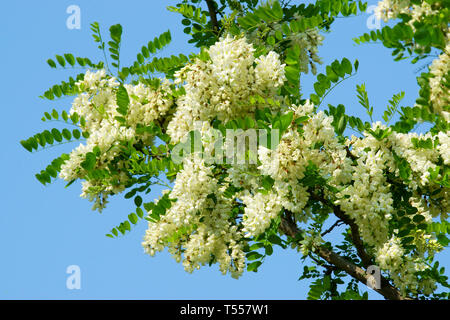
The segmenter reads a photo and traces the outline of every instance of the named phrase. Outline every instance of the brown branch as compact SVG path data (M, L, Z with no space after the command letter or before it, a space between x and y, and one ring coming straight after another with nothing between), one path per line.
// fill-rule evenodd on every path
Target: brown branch
M366 253L363 242L362 242L358 227L355 223L353 219L348 218L340 208L340 207L335 206L333 209L335 215L339 218L344 221L342 218L347 217L346 222L350 227L352 241L356 248L358 256L360 257L363 266L367 268L368 266L372 264L372 258Z
M331 232L335 227L339 226L343 223L345 223L341 220L337 220L332 226L321 234L321 238L322 237Z
M214 31L218 32L219 30L219 26L217 18L217 13L215 7L215 1L211 0L205 0L207 4L210 17L211 24Z
M372 258L366 253L359 231L359 229L354 220L349 217L341 210L340 206L333 205L330 201L326 200L325 198L314 193L311 193L310 197L315 200L319 201L328 206L332 209L335 216L341 220L346 224L350 226L351 234L352 241L355 246L357 253L361 260L363 266L367 267L372 264Z
M318 255L330 264L333 265L342 270L360 282L366 284L368 283L369 275L361 268L330 250L323 246L315 246L315 251ZM373 289L389 300L410 300L410 298L402 296L398 290L389 283L381 274L381 280L380 289ZM290 237L295 239L298 235L300 231L299 230L294 222L283 217L280 226L281 231Z
M352 160L357 160L357 157L351 153L351 152L348 146L345 147L347 157L348 157Z

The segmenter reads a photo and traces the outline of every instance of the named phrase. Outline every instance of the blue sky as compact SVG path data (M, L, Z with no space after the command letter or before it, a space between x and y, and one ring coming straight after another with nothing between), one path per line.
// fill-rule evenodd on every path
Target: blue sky
M69 110L71 99L64 99L51 102L37 98L49 87L83 70L55 70L48 67L46 60L57 54L70 53L96 61L103 57L90 36L89 24L97 20L105 32L111 24L121 23L124 29L121 59L124 64L133 62L142 45L168 29L172 32L172 43L162 54L189 53L192 48L187 45L187 37L182 32L179 15L166 11L165 5L174 5L177 1L151 0L107 1L64 0L22 1L2 2L0 33L3 49L0 53L2 74L0 87L2 119L0 130L4 147L0 158L3 182L0 187L2 210L0 217L0 299L299 299L307 297L308 283L297 281L303 267L299 254L293 250L277 250L264 264L258 273L247 273L239 280L221 275L216 267L208 268L189 274L166 253L161 253L152 258L144 254L141 243L147 222L142 221L126 236L116 239L108 238L104 235L134 209L130 200L114 199L102 214L91 210L91 203L79 197L81 187L77 183L66 189L60 180L45 188L33 176L62 152L69 152L74 145L66 145L31 154L20 146L19 141L51 127L40 120L44 112L52 109ZM412 105L417 96L416 69L409 61L393 62L389 50L377 44L355 46L351 38L368 31L366 22L370 15L365 13L355 17L336 20L332 34L326 34L324 43L319 52L325 65L336 59L348 58L352 61L357 58L360 62L360 69L357 75L343 83L328 95L324 103L345 104L349 111L365 118L356 98L355 85L365 82L371 103L375 106L374 118L380 119L388 100L395 92L407 91L402 105ZM81 290L66 289L66 267L77 264L81 271ZM81 30L71 30L66 27L67 14L66 10L69 5L78 5L81 10ZM301 81L305 92L309 94L312 87L312 78L308 76ZM442 265L449 265L450 254L440 254ZM158 196L158 189L149 194L148 201ZM381 297L369 290L372 299Z

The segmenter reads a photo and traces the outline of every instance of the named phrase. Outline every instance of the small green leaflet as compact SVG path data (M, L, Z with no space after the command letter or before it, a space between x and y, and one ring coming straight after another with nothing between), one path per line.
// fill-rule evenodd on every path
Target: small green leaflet
M118 89L117 93L116 94L116 102L118 106L117 111L121 114L125 116L127 115L129 102L130 100L126 89L122 84Z

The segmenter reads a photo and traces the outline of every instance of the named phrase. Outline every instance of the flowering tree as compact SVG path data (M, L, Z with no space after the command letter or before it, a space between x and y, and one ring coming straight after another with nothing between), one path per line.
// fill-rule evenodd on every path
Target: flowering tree
M366 3L349 0L319 0L312 4L292 4L288 1L185 0L168 10L183 15L184 32L192 37L189 42L200 48L198 53L160 58L153 56L172 41L169 30L145 45L131 66L123 66L120 57L122 26L110 26L110 41L104 42L98 23L91 24L94 39L104 54L104 61L96 62L67 53L47 61L52 68L78 65L87 71L50 88L42 97L51 100L63 96L75 96L70 111L46 112L42 121L57 120L77 127L73 130L52 128L20 142L30 152L45 146L80 140L80 144L68 154L63 154L35 176L44 185L59 177L70 183L82 180L82 197L88 198L99 212L105 207L109 196L120 194L134 199L136 210L106 236L113 237L124 234L141 219L149 221L142 245L150 256L166 248L188 273L205 265L219 264L221 272L237 278L245 271L256 271L275 246L297 248L307 263L302 278L313 278L308 299L366 299L368 294L359 292L358 283L371 284L385 299L448 298L449 293L436 291L449 287L444 271L434 259L434 255L448 245L450 139L449 134L449 0L384 0L378 4L376 15L384 20L395 19L395 25L354 38L356 42L380 41L386 48L392 48L395 59L411 58L413 63L430 56L436 57L428 69L416 79L421 88L414 107L398 107L404 92L392 96L382 122L372 120L373 111L364 85L356 86L358 99L370 118L370 123L348 113L342 104L318 110L329 91L358 70L358 61L336 60L317 75L313 93L308 96L300 90L301 74L315 73L321 63L317 50L323 39L321 31L330 29L336 17L353 15L366 10ZM154 183L167 188L158 199L144 199ZM413 132L417 123L429 122L429 130L420 134ZM338 230L344 231L340 242L325 240ZM346 128L352 128L357 134L348 137ZM371 272L381 270L378 278Z

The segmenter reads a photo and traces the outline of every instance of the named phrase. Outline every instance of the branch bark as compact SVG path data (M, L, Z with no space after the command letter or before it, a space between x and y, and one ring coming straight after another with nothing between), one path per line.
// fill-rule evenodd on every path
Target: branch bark
M350 226L351 234L352 241L355 246L357 253L361 260L364 267L368 268L367 267L373 263L371 257L366 253L363 242L362 242L358 227L354 221L354 220L349 217L343 212L339 206L334 205L324 198L316 194L313 193L310 195L313 200L319 201L328 206L331 207L335 216L341 220L346 224Z
M219 26L217 18L217 13L215 7L215 1L211 0L205 0L207 4L210 17L211 24L214 31L219 31Z
M367 284L368 278L366 271L327 248L323 246L317 246L315 252L322 258L330 264L333 265L342 270L357 280L362 283ZM381 275L381 280L380 289L374 289L388 300L410 300L410 298L402 296L398 290L394 287ZM296 238L300 231L294 221L291 221L283 217L280 226L281 231L292 238Z

